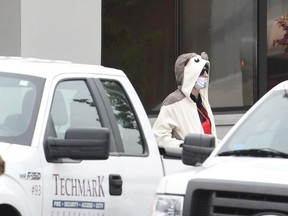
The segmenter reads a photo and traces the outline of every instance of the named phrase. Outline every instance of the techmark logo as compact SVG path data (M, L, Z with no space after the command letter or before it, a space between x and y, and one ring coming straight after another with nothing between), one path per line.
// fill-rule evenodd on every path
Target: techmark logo
M102 186L104 180L104 176L96 176L95 179L83 179L71 178L63 177L58 174L53 174L54 186L54 195L57 196L61 196L92 197L105 197L104 190Z

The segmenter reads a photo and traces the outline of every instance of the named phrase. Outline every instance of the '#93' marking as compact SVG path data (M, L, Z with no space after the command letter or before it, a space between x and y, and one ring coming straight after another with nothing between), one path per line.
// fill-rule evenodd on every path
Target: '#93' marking
M41 194L41 185L32 185L32 189L31 187L32 191L31 189L32 195L36 196L40 196Z

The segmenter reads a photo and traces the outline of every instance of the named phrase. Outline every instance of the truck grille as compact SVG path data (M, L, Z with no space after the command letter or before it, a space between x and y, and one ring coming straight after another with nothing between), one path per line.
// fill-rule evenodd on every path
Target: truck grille
M269 211L276 210L282 212L287 212L288 197L282 196L273 196L265 194L244 193L234 192L220 191L216 191L196 190L193 199L195 202L193 203L194 211L191 215L203 216L238 215L251 215L265 211Z
M198 182L194 188L187 190L186 197L190 201L185 203L186 207L184 212L184 216L236 216L250 216L261 213L271 212L288 215L288 188L275 188L272 187L268 188L261 185L242 185L237 185L221 183L216 184L211 182L208 186L207 184ZM277 194L277 191L282 193ZM217 185L220 187L217 189Z

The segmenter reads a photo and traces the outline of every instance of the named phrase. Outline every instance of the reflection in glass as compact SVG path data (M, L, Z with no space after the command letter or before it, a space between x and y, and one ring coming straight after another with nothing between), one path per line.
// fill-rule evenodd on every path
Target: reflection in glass
M287 80L288 78L288 53L284 51L287 46L282 46L275 42L283 40L287 40L287 38L284 38L286 32L283 27L279 26L279 21L282 19L288 27L288 20L283 18L287 18L288 6L288 0L268 0L267 3L267 52L268 50L267 57L267 75L268 75L267 79L268 81L267 86L268 90L270 89L282 81Z
M288 154L288 135L287 131L288 125L288 92L283 90L279 90L273 93L270 97L255 110L254 109L253 114L248 117L237 130L237 132L232 135L222 148L220 152L235 150L250 149L268 148L283 152Z
M102 42L101 65L122 69L132 82L147 111L158 110L163 99L175 88L174 65L177 53L176 51L177 47L177 1L173 0L128 0L102 0Z
M9 75L6 73L2 73L4 74L0 74L0 99L1 103L0 110L0 141L25 145L30 145L32 138L39 106L39 96L42 94L41 91L44 82L43 79L38 78L29 76L19 75Z
M256 70L256 27L256 1L246 0L239 0L231 1L227 0L207 1L197 1L185 0L180 2L180 14L182 22L180 24L180 53L191 52L201 53L203 51L207 52L211 65L209 96L210 102L213 108L230 107L239 107L253 105L253 93L254 77Z
M118 83L111 81L101 81L104 87L111 103L113 111L115 115L122 138L124 146L124 152L134 154L143 154L143 149L141 136L136 119L136 118L127 98L122 88Z

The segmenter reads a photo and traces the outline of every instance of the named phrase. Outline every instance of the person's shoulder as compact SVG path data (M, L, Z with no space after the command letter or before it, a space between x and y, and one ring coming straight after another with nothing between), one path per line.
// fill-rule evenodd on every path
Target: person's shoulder
M178 89L168 95L164 100L162 104L162 106L166 106L171 105L182 100L184 97L185 99L185 95Z

